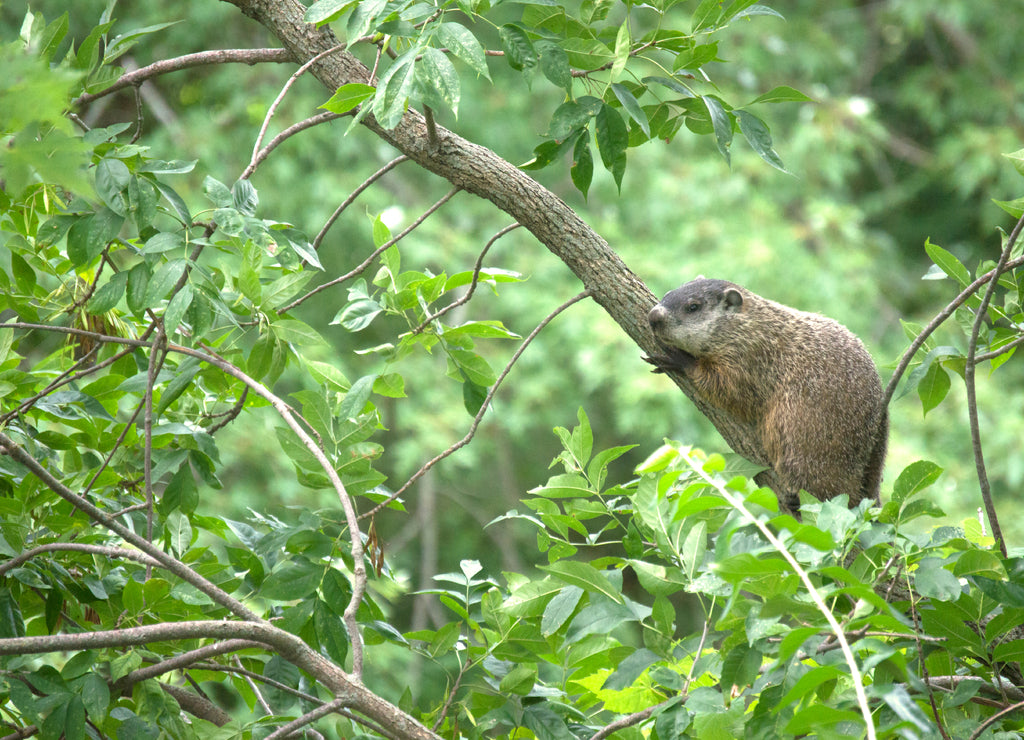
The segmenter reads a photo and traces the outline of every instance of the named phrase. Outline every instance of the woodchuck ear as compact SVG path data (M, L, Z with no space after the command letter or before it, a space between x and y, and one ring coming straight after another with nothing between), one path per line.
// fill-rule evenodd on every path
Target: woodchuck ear
M723 301L727 310L738 310L742 307L743 301L742 293L734 288L729 288L723 292Z

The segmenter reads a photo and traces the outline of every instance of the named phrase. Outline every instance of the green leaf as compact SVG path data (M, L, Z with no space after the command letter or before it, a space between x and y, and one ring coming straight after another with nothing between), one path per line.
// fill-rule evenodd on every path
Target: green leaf
M489 392L489 387L484 386L467 379L462 383L463 399L463 403L464 407L469 415L474 417L478 414Z
M535 66L538 61L537 53L525 30L517 25L509 23L499 27L499 38L507 63L515 70L520 71Z
M769 129L763 120L744 110L739 110L735 112L742 134L757 154L766 162L780 171L788 173L781 159L773 148L772 140Z
M324 573L323 567L303 559L298 559L283 564L270 573L264 582L259 595L265 599L285 601L297 600L305 597L314 592L319 586Z
M458 58L467 64L480 75L490 81L489 71L483 46L471 32L459 23L451 22L444 22L437 28L436 35L438 41Z
M414 88L416 78L415 73L415 60L421 49L415 47L398 58L385 72L377 88L372 111L379 124L386 129L392 129L399 123L404 115L407 101Z
M713 28L716 24L722 12L722 4L721 0L703 0L694 12L691 21L691 34L695 35L699 32L707 28Z
M814 102L813 99L796 89L788 86L778 86L752 100L748 105L753 105L759 103L800 102Z
M94 315L100 315L113 309L124 295L129 276L128 272L123 271L114 274L108 281L96 290L86 305L87 311Z
M629 59L629 54L631 49L630 28L630 23L622 23L619 27L616 36L616 41L614 49L614 60L611 68L609 74L610 79L614 81L620 77Z
M387 5L387 0L360 0L353 5L353 11L348 20L346 30L347 40L350 45L368 34L375 22Z
M193 289L190 283L186 282L182 287L171 299L168 304L164 314L164 329L168 336L173 336L186 312L190 306L193 299Z
M318 641L332 659L339 665L344 665L347 658L349 646L349 640L345 626L341 618L322 601L317 598L313 615L314 628Z
M647 137L651 135L648 117L631 91L626 87L619 83L612 83L611 89L632 120L636 122Z
M361 414L372 393L375 382L378 375L374 374L361 377L352 384L338 411L338 415L342 418L351 419Z
M601 109L595 118L595 137L604 166L611 172L618 188L621 190L621 183L626 163L626 151L629 141L628 130L619 112L607 104L602 104Z
M660 656L645 648L639 648L619 663L615 670L610 674L602 685L600 689L619 691L634 685L641 675L652 665L661 660Z
M547 566L538 566L543 570L555 576L567 584L578 586L586 591L600 593L618 603L622 603L623 599L621 594L602 573L588 563L577 561L562 560Z
M944 273L958 282L961 286L965 287L971 283L970 274L966 267L954 256L950 252L926 239L925 246L925 250L929 257Z
M537 665L530 663L519 663L503 677L500 683L499 690L502 694L511 694L525 696L532 691L537 679Z
M720 100L712 96L701 96L711 121L717 144L720 153L728 165L731 161L730 156L730 148L733 136L732 122Z
M588 131L584 131L577 139L573 149L573 162L570 169L570 173L573 183L586 199L592 181L594 169L593 157L590 147L590 135Z
M186 259L176 259L161 264L146 285L145 307L153 307L159 304L178 281L187 266Z
M89 265L100 255L110 241L118 235L125 218L108 208L103 208L91 215L78 219L69 229L67 237L67 250L69 258L75 266L82 267Z
M327 345L322 336L306 323L295 319L281 319L270 324L270 328L274 335L282 341L301 346Z
M545 637L549 637L557 632L573 615L582 598L584 591L580 587L570 585L563 588L548 603L544 610L541 622L541 632Z
M306 11L303 18L305 22L320 25L336 20L350 7L355 5L358 0L316 0Z
M375 87L362 83L349 83L339 87L331 98L319 107L340 115L348 112L373 96L376 91Z
M944 567L943 561L938 558L925 558L918 563L917 569L913 572L914 586L915 591L924 597L948 602L957 600L961 594L960 580Z
M420 87L422 101L427 105L439 110L449 110L457 117L461 93L459 77L453 64L445 54L437 49L429 47L425 49L416 66L416 80Z
M892 500L898 503L902 503L913 496L930 486L937 480L943 469L934 463L926 460L921 460L908 465L898 476L893 488Z
M568 56L564 49L555 42L545 39L539 39L534 43L534 47L539 57L540 68L545 77L556 86L571 94L572 84L572 76Z
M946 396L951 386L949 375L942 366L940 362L930 362L926 372L917 385L917 391L921 401L924 415L937 406Z

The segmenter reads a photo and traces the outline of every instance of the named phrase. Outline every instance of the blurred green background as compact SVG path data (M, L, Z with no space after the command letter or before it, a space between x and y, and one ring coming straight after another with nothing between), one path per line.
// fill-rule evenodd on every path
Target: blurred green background
M1016 13L1006 5L965 0L861 3L784 0L770 4L786 18L756 17L723 34L712 78L735 100L749 100L777 85L792 85L816 102L760 107L791 175L770 168L738 139L729 168L709 138L687 134L632 150L621 193L600 167L587 201L571 186L567 160L534 175L573 206L659 295L698 274L734 280L771 299L838 319L864 339L886 379L908 342L899 319L925 323L956 294L952 282L921 280L930 265L923 248L926 237L948 248L973 270L981 259L995 259L1011 219L991 202L1021 195L1021 179L1002 155L1024 147L1024 78ZM650 373L639 352L597 305L583 303L556 319L522 357L472 444L441 464L406 496L414 516L382 515L377 524L390 559L416 586L432 572L457 570L460 558L480 557L491 570L522 568L537 557L532 532L507 523L483 530L483 524L516 505L520 494L547 479L549 462L560 450L551 428L574 425L579 405L588 410L598 447L634 443L640 446L612 470L621 479L666 436L713 451L726 449L714 431L667 379ZM199 159L197 169L174 186L198 206L205 175L231 184L245 168L266 109L294 69L286 64L194 68L160 77L143 87L144 142L161 158ZM365 131L347 132L347 119L293 137L273 154L252 178L261 198L261 216L293 223L312 236L353 188L397 153ZM883 497L904 464L926 457L947 470L934 490L953 525L980 506L961 383L944 402L925 417L914 393L897 398L891 407L892 431ZM384 457L379 465L396 489L420 464L465 434L470 419L461 408L461 387L445 378L443 360L424 356L403 362L409 397L385 403ZM465 75L459 119L440 122L517 164L529 161L560 98L540 77L530 87L499 58L488 59L494 84ZM115 8L116 32L172 20L181 21L132 49L130 61L138 66L205 49L273 46L264 29L222 1L188 0L172 4L124 3ZM481 292L466 308L466 317L499 319L521 335L581 287L571 273L521 228L496 243L486 264L522 272L529 281ZM335 505L298 486L276 442L269 413L264 428L226 429L219 447L236 455L222 472L225 488L202 506L232 515L279 506ZM372 250L370 219L381 213L396 233L451 188L407 162L369 189L331 230L320 253L329 276L346 272ZM1024 403L1021 362L1009 362L993 376L979 376L981 427L994 494L1011 544L1024 533L1011 514L1024 478L1021 444ZM471 268L481 248L510 219L483 201L461 192L401 244L403 268L453 272ZM327 324L348 298L336 287L297 312L335 344L325 356L351 379L383 369L379 357L354 353L386 340L397 327L381 322L356 335ZM314 79L304 77L286 98L271 132L315 113L328 94ZM135 120L135 100L127 92L104 99L83 113L90 126ZM80 0L70 8L73 35L81 39L99 18L104 2ZM0 8L4 40L15 39L27 6L10 1ZM496 367L503 365L516 346L508 341L482 347ZM69 7L61 0L39 0L30 7L51 20ZM956 328L943 330L937 344L965 344ZM522 7L511 4L497 12L515 20ZM691 13L693 3L682 2L669 12ZM277 391L296 389L286 374Z

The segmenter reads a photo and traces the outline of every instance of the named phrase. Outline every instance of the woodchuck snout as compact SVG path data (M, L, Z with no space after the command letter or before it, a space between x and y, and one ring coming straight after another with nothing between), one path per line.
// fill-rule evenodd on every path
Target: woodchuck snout
M655 372L678 371L690 379L697 397L748 427L759 439L768 464L776 473L776 489L783 511L798 513L798 492L803 489L822 501L847 493L851 508L866 497L877 500L888 437L888 414L882 404L883 392L875 364L859 339L838 322L820 315L796 310L766 299L730 282L700 277L668 293L649 313L649 324L664 352L644 359L656 366Z

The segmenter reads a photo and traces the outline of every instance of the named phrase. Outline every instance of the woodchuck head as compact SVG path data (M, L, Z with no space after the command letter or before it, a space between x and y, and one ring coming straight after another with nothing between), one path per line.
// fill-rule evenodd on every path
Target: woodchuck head
M662 345L676 348L697 357L709 354L713 349L722 346L723 324L735 325L731 318L742 312L744 305L743 288L727 281L700 277L666 294L662 301L653 307L647 316L654 335Z

